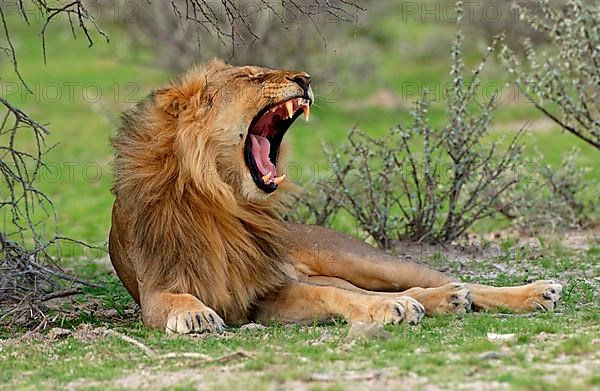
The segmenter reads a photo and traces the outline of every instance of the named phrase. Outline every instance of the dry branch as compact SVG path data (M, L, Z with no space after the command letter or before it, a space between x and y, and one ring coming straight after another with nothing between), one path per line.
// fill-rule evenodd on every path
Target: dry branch
M218 363L222 364L237 359L251 357L251 354L245 351L241 350L226 354L219 357L213 358L205 354L197 352L171 352L164 354L158 354L152 349L138 340L121 333L114 330L101 327L92 331L100 333L104 336L111 336L122 340L135 346L141 350L150 358L160 360L185 359L196 359L195 365L199 365L209 363Z
M0 173L2 177L2 200L0 204L0 212L3 219L3 227L0 233L0 322L24 322L36 321L39 327L46 324L45 302L52 299L71 296L81 293L79 286L69 287L73 284L81 285L86 283L61 270L54 260L52 252L58 249L59 242L65 238L55 234L56 220L52 200L37 187L37 181L40 171L45 169L43 159L46 148L45 140L48 130L44 125L30 118L27 114L0 96L0 104L4 109L0 130ZM20 147L25 141L29 144L26 150Z
M304 67L308 65L306 57L312 52L319 51L328 45L326 40L341 30L340 24L331 22L341 22L351 27L357 23L359 14L365 10L359 0L280 0L276 1L262 0L217 1L211 0L172 0L164 2L137 0L132 3L121 0L115 4L135 4L135 22L123 22L122 26L128 33L136 46L141 46L155 53L155 58L160 64L176 71L180 71L201 60L217 56L239 64L270 65L280 67Z

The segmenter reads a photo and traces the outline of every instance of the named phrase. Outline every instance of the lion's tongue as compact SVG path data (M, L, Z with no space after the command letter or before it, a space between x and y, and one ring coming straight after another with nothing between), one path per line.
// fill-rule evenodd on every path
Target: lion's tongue
M262 175L266 175L271 172L271 178L276 178L276 169L273 163L269 160L270 144L269 140L265 137L257 135L250 134L252 144L251 149L253 155L257 166Z

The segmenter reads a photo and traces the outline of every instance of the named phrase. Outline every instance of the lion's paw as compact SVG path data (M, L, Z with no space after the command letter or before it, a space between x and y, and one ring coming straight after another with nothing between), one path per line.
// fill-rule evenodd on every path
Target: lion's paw
M471 292L467 284L459 283L449 283L444 286L446 289L446 293L444 296L442 307L440 313L458 313L460 314L465 313L471 310L472 301Z
M389 298L383 299L382 304L377 308L372 317L374 322L390 323L396 324L402 322L406 322L411 325L415 325L419 323L425 314L425 309L421 303L414 299L408 296L404 296L397 298Z
M166 330L167 334L192 334L210 332L220 333L225 330L226 325L219 315L217 315L215 311L205 306L204 308L196 310L184 310L177 312L169 317L167 321Z
M446 314L451 313L460 314L465 313L471 310L472 302L472 296L470 288L467 284L452 282L438 287L430 288L411 288L403 294L413 297L423 304L428 315Z
M531 310L535 310L550 311L554 310L560 301L563 288L561 284L557 283L552 280L539 280L527 285L526 284L527 292L527 298L525 301L526 306Z

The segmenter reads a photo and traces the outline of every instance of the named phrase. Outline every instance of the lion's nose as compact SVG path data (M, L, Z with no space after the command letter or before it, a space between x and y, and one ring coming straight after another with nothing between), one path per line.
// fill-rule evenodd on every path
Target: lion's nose
M294 75L293 77L288 77L288 80L290 80L294 82L300 86L305 92L309 92L308 91L310 83L310 75L309 75L305 73L301 73L301 74Z

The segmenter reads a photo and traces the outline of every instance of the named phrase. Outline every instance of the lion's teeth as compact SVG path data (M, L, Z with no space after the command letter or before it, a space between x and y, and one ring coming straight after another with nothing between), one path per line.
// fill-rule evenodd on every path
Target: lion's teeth
M283 175L279 177L274 178L273 181L274 183L278 185L282 182L283 182L286 177L285 173L284 175Z
M307 105L303 106L302 107L304 113L304 117L307 122L309 121L310 113L310 107Z
M269 173L263 176L262 177L263 183L265 183L265 184L269 182L272 174L271 173L270 171Z
M292 117L294 113L293 106L293 102L290 100L289 100L285 103L289 117L287 118L291 118Z

